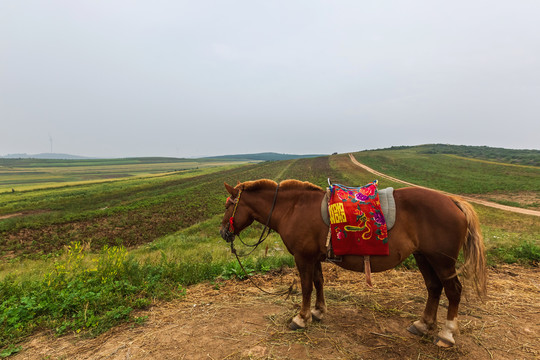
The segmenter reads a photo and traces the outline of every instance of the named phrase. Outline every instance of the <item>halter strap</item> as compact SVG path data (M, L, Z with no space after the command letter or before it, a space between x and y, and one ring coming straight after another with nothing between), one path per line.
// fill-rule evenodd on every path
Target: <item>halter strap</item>
M256 287L263 292L270 295L276 295L278 296L287 294L286 301L292 293L296 285L296 279L293 280L293 282L287 290L280 292L270 292L263 289L258 285L257 285L241 263L240 256L237 252L234 246L234 240L230 242L231 251L235 256L239 264L245 275L252 283ZM269 225L276 202L279 188L279 183L277 185L272 205L267 221L258 241L254 244L247 244L243 242L239 235L237 235L241 242L245 245L254 248L246 256L252 253L269 235L271 231L268 227ZM241 189L233 211L233 216L229 219L230 226L233 231L233 220L240 197ZM268 230L265 237L265 233L268 228Z
M235 200L235 207L234 207L232 215L229 220L229 224L231 232L234 233L234 224L233 226L234 218L235 214L239 203L240 197L242 193L242 189L240 189L239 192L238 196Z

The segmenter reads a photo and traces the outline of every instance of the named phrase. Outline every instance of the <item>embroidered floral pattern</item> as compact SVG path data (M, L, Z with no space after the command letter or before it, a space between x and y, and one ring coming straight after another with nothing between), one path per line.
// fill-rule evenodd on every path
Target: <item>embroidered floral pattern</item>
M347 254L356 255L389 255L387 228L386 222L382 213L377 188L377 180L371 183L361 187L349 187L338 184L331 185L331 199L329 204L332 232L332 244L335 255L343 255ZM339 209L339 216L336 216L337 212L336 209Z

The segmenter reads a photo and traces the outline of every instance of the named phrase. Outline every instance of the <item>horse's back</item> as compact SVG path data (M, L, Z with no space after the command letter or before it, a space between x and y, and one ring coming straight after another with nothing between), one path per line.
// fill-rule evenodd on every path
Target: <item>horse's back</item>
M466 225L466 221L465 216L450 196L444 194L436 191L417 187L408 187L395 190L394 195L396 206L396 222L404 222L413 224L417 226L427 223L434 229Z
M389 232L390 244L399 245L403 243L408 247L412 245L412 251L429 252L439 252L444 251L445 254L456 256L467 234L467 221L465 215L459 208L449 195L423 188L411 187L394 190L394 195L396 206L396 226Z

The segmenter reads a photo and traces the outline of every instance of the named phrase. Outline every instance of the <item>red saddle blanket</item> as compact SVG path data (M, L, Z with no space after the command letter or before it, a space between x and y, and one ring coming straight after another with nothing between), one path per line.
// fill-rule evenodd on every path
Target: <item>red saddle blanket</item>
M389 255L387 227L381 208L376 181L361 187L349 187L334 183L330 188L329 214L330 218L332 248L335 255Z

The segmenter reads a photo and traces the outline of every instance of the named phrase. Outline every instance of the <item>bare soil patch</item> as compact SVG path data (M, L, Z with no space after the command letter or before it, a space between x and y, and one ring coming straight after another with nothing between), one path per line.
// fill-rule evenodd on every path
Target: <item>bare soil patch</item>
M0 215L0 220L8 219L11 218L15 217L31 215L49 212L48 210L33 210L35 211L31 211L12 213L10 214Z
M10 218L25 215L22 213L11 213L13 214L1 215L0 216L0 220L6 219Z
M306 330L293 332L287 329L290 320L298 311L301 300L299 292L288 299L264 295L247 281L235 280L201 284L187 288L187 294L184 299L158 304L137 316L149 316L145 324L137 326L127 324L116 328L94 339L86 339L78 335L71 335L58 338L49 333L38 334L22 344L23 349L13 359L476 359L536 359L540 357L540 302L540 282L539 269L505 265L489 271L488 298L483 304L472 292L472 288L465 283L459 318L461 334L456 337L457 346L445 351L433 345L431 336L422 338L408 333L406 327L420 316L424 306L427 293L420 273L416 271L396 270L373 274L374 289L367 288L362 274L347 271L330 264L324 264L326 298L329 312L322 322L311 324ZM256 276L255 280L269 290L284 290L298 274L291 269L279 274ZM439 315L439 324L444 320L447 301L444 295Z
M515 193L492 193L484 195L469 195L470 197L483 200L490 201L498 201L513 202L532 210L540 211L540 194L535 192L527 192L523 192Z

